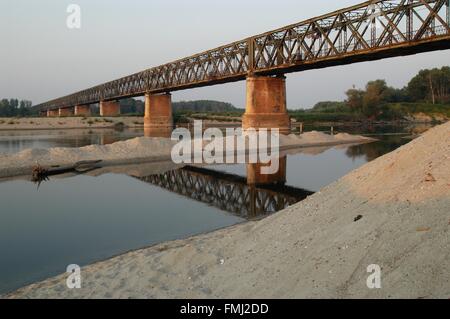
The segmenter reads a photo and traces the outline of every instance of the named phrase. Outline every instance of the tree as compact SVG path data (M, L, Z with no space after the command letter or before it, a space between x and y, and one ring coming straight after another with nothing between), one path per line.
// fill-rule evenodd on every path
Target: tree
M124 99L120 101L121 109L122 113L127 114L143 114L144 112L144 102L139 100L136 100L132 98L128 98L130 99Z
M26 116L33 115L36 111L32 109L32 103L31 101L23 100L19 101L18 99L2 99L0 102L0 116L3 117Z
M391 87L388 87L385 92L385 101L389 103L409 102L410 100L406 88L399 89Z
M346 92L347 98L346 103L350 108L351 110L355 112L359 112L362 110L363 104L364 91L362 90L356 89L354 86L353 88L349 90Z
M13 105L12 102L11 104L12 100L4 99L2 99L0 109L0 116L8 117L16 115L15 114Z
M382 104L386 102L386 94L388 90L388 87L385 80L377 80L375 81L370 81L366 86L366 91L363 98L363 113L368 116L372 116L377 114L379 112L379 108Z
M449 97L450 93L450 67L444 67L440 69L435 68L431 70L429 76L429 90L433 104L438 103L446 103L450 101Z
M408 83L407 90L410 99L415 102L424 101L432 103L448 103L450 100L450 67L443 67L440 69L422 70Z

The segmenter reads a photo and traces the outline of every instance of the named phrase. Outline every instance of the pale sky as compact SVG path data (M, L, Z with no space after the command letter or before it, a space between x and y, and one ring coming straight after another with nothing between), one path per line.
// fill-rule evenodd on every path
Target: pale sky
M209 49L361 2L363 0L276 0L231 0L223 1L201 0L83 0L0 0L0 98L15 98L32 100L36 104L78 91L102 83ZM411 77L421 69L450 65L450 51L439 51L412 56L403 57L297 73L287 75L288 108L310 107L318 101L345 99L344 92L353 85L363 87L368 80L386 79L391 86L403 87ZM245 82L174 92L173 101L204 99L211 99L229 102L242 109L245 104ZM82 12L82 29L68 29L66 25L67 7L71 3L80 5Z

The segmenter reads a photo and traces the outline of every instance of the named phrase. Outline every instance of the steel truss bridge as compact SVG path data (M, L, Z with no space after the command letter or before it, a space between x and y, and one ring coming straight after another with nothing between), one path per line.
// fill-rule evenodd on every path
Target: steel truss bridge
M313 194L313 192L301 189L290 187L282 184L264 185L248 185L246 178L202 168L194 167L186 167L181 169L167 172L162 174L153 175L145 177L135 177L139 180L159 187L183 196L206 204L244 218L251 219L268 215L284 209L300 201Z
M269 76L314 69L419 53L450 48L450 26L449 0L376 0L363 3L255 36L140 72L81 91L37 106L40 111L89 104L151 94L155 94L242 80L251 75Z

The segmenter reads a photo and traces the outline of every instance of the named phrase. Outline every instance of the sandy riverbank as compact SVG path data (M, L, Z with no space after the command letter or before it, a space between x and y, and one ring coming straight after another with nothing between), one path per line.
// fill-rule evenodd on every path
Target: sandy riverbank
M110 128L114 127L118 124L124 125L131 128L138 127L143 127L144 123L143 117L124 117L58 117L54 118L50 117L24 118L0 118L0 131L25 130L43 130L66 129L89 129Z
M251 298L417 298L450 298L450 156L450 122L433 129L407 145L364 166L289 209L258 222L251 222L197 237L162 244L126 254L82 268L82 289L68 290L63 275L26 287L6 296L10 298ZM367 289L367 266L378 263L382 268L382 289Z
M109 145L92 145L80 148L29 149L16 154L4 155L0 155L0 179L10 177L25 175L30 175L33 167L37 164L45 167L70 165L76 162L90 160L102 160L101 166L123 165L141 163L164 161L171 161L171 151L176 142L166 138L160 138L141 137L119 142ZM318 132L310 132L297 136L299 135L280 136L280 149L285 150L295 148L328 146L357 143L365 143L372 142L373 139L361 136L347 134L343 133L332 136Z

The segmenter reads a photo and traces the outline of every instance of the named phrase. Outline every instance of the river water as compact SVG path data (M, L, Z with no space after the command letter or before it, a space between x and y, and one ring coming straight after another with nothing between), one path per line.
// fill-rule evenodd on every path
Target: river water
M170 240L179 239L237 224L249 219L262 218L297 202L366 163L393 150L410 141L409 135L421 129L408 127L375 127L360 129L355 127L334 129L354 133L363 133L378 138L378 142L355 146L315 149L300 153L292 152L285 157L285 182L271 187L247 185L246 177L252 169L247 165L219 165L201 168L177 168L164 165L139 173L139 168L119 173L113 171L100 174L78 175L65 178L54 178L39 185L25 180L17 180L0 183L0 273L0 294L8 292L30 283L65 272L69 264L85 265L133 250ZM68 130L64 131L44 131L0 132L0 153L14 153L28 148L77 147L93 144L107 144L143 135L142 130ZM326 126L306 129L330 130Z

